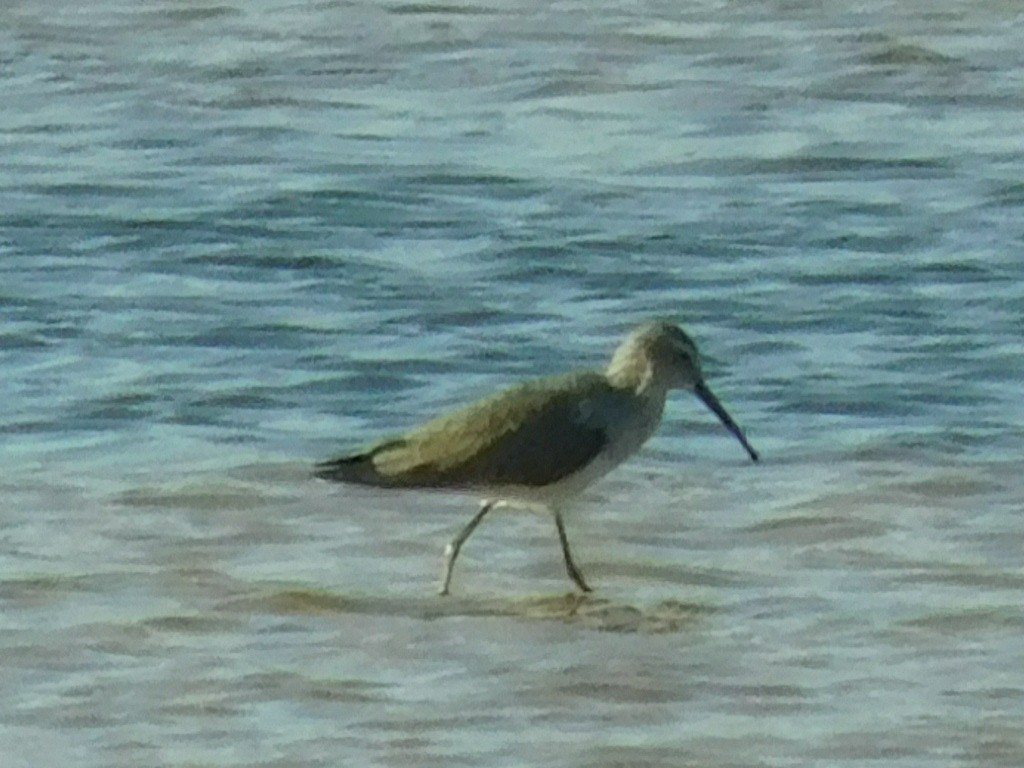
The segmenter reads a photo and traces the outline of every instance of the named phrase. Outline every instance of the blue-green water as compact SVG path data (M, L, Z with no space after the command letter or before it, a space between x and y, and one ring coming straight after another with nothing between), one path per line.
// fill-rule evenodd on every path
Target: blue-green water
M0 744L4 766L634 765L793 766L1018 766L1024 763L1024 527L1020 519L1024 308L1024 17L1014 3L731 3L116 3L21 2L0 8L0 452ZM443 545L474 511L473 499L337 489L308 479L310 463L526 376L603 363L622 333L649 316L673 316L699 340L709 380L765 459L756 466L691 396L673 397L658 436L633 460L583 497L568 520L576 556L598 593L582 605L569 598L551 521L510 514L488 521L465 547L450 600L434 596Z

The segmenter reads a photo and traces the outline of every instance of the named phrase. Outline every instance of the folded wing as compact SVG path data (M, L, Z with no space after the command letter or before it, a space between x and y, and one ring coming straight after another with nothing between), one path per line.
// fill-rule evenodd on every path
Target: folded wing
M432 421L401 437L384 441L362 453L317 464L317 475L326 479L388 487L476 488L503 486L545 486L556 482L584 468L607 445L608 435L592 404L606 392L607 382L598 374L574 374L522 385Z

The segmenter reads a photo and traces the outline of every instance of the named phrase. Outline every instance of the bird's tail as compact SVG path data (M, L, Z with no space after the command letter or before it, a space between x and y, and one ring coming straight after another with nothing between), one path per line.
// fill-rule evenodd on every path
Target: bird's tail
M388 486L394 484L393 480L382 474L375 465L374 459L381 451L395 447L396 441L377 446L367 451L357 454L340 457L317 463L314 468L314 476L325 480L375 486Z
M314 469L314 476L329 481L355 483L369 485L380 485L380 477L373 465L371 452L357 455L341 457L317 463Z

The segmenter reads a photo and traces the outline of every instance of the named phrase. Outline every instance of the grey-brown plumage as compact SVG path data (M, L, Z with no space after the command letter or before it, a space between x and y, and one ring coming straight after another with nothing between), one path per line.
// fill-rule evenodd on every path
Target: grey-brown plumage
M606 371L573 373L525 383L434 419L403 435L386 439L359 453L316 464L315 475L328 480L397 488L439 488L476 491L485 497L479 512L446 548L446 563L441 592L446 595L458 550L486 514L496 505L516 505L545 508L554 514L568 574L583 591L590 591L571 556L560 511L561 504L635 452L659 425L668 389L689 388L717 415L756 461L758 457L736 424L704 383L696 347L687 335L674 325L655 321L639 327L618 347Z
M599 373L578 373L523 384L431 421L405 435L380 442L362 453L318 464L316 474L325 479L385 487L442 488L472 490L519 485L538 488L553 484L587 465L608 444L607 428L580 412L581 397L610 403L622 398Z

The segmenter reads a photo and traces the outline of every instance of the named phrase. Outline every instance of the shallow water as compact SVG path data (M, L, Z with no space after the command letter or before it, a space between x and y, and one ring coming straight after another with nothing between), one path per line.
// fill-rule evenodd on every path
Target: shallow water
M798 766L1018 766L1024 763L1024 529L1020 526L1024 287L1024 143L1021 139L1024 22L1015 3L880 4L476 3L219 4L23 2L0 9L0 137L0 451L0 742L5 766L633 765ZM443 545L473 513L473 499L335 488L308 478L312 462L525 376L599 364L634 322L667 314L700 342L710 383L764 457L756 466L691 396L673 396L660 431L639 456L588 492L567 519L575 554L597 593L584 599L570 593L551 520L513 513L493 516L464 547L449 600L435 596Z

